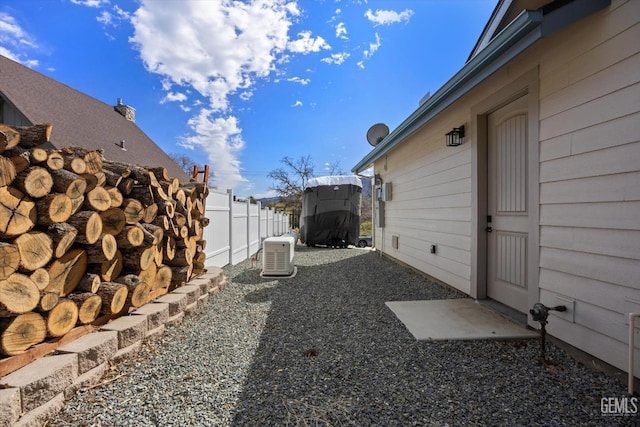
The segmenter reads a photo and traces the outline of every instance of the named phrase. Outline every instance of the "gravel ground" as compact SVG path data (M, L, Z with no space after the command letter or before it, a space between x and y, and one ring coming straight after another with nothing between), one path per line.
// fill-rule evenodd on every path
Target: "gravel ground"
M384 301L455 298L464 296L430 281L366 249L332 249L297 247L295 262L298 270L295 278L275 280L261 278L259 268L251 269L248 261L224 270L231 284L193 316L146 345L132 359L111 368L102 386L79 392L48 425L53 426L288 426L462 426L579 426L634 425L640 418L602 416L601 397L626 397L625 385L574 361L562 350L548 342L548 364L539 364L539 341L416 341L386 305Z

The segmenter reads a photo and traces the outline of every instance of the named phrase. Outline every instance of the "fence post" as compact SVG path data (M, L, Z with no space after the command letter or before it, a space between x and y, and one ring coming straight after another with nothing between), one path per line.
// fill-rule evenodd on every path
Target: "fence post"
M261 203L262 202L258 201L257 202L256 201L258 214L257 219L257 227L258 245L258 250L257 248L258 252L262 246L262 242L261 233L262 233L261 226L261 220L262 208Z
M233 228L233 189L227 189L228 196L229 214L229 257L228 264L233 266L233 253L234 249Z
M245 226L246 226L246 236L247 234L246 241L247 246L246 253L246 259L250 259L252 254L251 253L251 212L250 208L251 208L250 200L248 198L246 201L246 212L247 218Z

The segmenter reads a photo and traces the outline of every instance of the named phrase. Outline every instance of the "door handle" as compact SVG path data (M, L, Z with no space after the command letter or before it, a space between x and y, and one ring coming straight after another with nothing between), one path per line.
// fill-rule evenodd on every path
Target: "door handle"
M485 226L485 231L488 232L492 232L493 230L491 226L487 226L486 228Z

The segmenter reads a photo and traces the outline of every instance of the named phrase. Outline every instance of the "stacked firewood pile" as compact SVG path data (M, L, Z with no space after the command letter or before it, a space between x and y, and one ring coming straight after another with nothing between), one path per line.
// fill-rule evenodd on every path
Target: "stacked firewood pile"
M75 147L53 150L40 147L50 138L51 125L9 126L0 124L0 353L10 356L18 354L50 337L62 337L77 325L85 325L124 314L181 285L204 270L203 229L209 222L204 216L207 187L204 183L183 183L171 178L163 167L150 168L105 160L101 152Z

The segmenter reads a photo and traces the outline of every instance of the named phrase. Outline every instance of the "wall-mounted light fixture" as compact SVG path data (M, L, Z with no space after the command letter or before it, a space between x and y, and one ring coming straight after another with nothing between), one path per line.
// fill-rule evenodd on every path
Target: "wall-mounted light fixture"
M453 128L450 132L446 133L446 146L458 146L462 144L465 133L465 126L463 125L457 128Z

